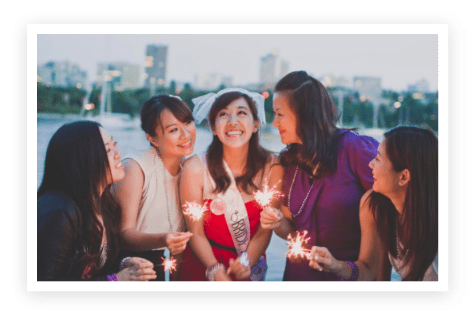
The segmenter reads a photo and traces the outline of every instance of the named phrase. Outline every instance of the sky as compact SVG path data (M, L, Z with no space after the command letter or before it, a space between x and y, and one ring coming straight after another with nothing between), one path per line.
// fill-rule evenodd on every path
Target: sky
M363 34L350 35L346 34L336 35L314 34L276 35L223 35L149 34L145 35L95 34L39 34L37 40L37 64L41 65L50 61L68 61L87 71L89 80L94 82L98 63L105 62L126 62L143 66L145 59L146 45L151 44L168 46L167 81L188 82L193 83L195 75L199 73L220 73L233 77L234 85L244 85L259 82L260 59L276 49L280 57L289 62L289 71L304 70L318 78L328 75L339 77L344 76L352 82L353 77L360 76L381 77L381 88L399 91L406 90L408 86L424 79L428 82L430 91L438 91L438 35L398 34L383 35Z

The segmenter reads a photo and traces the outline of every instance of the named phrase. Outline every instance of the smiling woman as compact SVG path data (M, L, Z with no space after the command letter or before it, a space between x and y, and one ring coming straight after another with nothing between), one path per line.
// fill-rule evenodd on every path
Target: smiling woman
M120 257L139 256L148 259L154 263L158 281L165 281L165 275L162 267L165 247L172 253L180 264L179 255L185 248L191 234L184 232L185 226L178 194L178 185L184 157L192 153L196 134L196 130L192 114L189 107L178 97L166 95L158 95L145 102L141 110L141 125L150 144L150 148L127 157L123 161L125 168L125 179L114 185L114 193L122 210L121 231L121 245L125 250L121 252ZM175 279L176 274L172 274L170 279Z

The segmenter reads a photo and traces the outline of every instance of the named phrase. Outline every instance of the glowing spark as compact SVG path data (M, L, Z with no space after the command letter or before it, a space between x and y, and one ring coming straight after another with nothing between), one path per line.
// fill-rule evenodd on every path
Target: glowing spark
M255 200L256 200L259 205L263 208L268 207L272 200L273 199L278 199L284 195L274 188L277 186L275 184L270 190L267 184L267 181L265 181L264 186L264 190L263 192L259 190L253 192Z
M201 206L198 204L194 202L185 202L187 203L183 206L184 208L183 214L188 216L193 220L198 221L203 215L206 210L207 212L207 208L205 205Z
M310 237L305 238L308 232L304 231L302 235L302 237L298 231L295 239L293 239L290 234L287 239L290 241L286 243L289 247L287 254L287 257L290 259L301 257L305 258L310 259L310 250L305 247L305 244L309 241Z
M163 261L162 266L164 266L164 272L168 270L171 272L175 270L176 270L176 266L177 262L173 257L170 257L170 259L167 259L163 257L162 258Z

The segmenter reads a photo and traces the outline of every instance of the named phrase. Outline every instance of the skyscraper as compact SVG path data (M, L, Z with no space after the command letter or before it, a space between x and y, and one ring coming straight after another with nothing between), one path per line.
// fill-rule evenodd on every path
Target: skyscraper
M269 89L273 87L278 80L288 73L289 67L288 62L283 60L278 56L278 52L274 49L271 53L261 58L260 75L260 81L264 86L264 88Z
M166 69L167 53L168 47L165 45L148 45L146 49L145 68L146 77L145 78L145 87L153 86L155 89L155 86L165 86L166 78Z

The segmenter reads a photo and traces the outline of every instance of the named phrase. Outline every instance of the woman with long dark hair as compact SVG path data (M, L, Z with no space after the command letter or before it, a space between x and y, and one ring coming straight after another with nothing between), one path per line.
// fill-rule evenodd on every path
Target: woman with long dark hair
M359 135L352 131L337 128L338 114L336 108L328 91L321 83L303 71L290 72L276 84L273 102L273 110L275 114L273 125L278 128L282 143L287 144L279 159L284 169L283 190L286 194L281 210L267 208L262 212L261 223L263 227L274 230L277 235L284 239L289 236L296 237L298 233L308 238L307 247L318 245L328 248L339 259L348 262L347 266L353 273L350 277L311 268L309 256L287 258L283 280L330 281L346 278L355 279L376 279L381 254L372 216L370 212L362 213L365 218L359 217L360 199L365 192L371 188L373 181L371 172L367 165L375 157L378 143L374 138Z
M118 249L118 225L120 217L119 208L110 192L111 184L124 178L124 170L120 160L120 152L111 136L97 122L81 121L64 125L55 132L48 145L46 156L43 180L37 194L38 225L37 256L37 280L147 280L155 278L152 262L139 258L130 258L122 263L123 268L118 272L114 264Z
M121 252L120 257L137 256L145 258L153 262L157 277L156 281L165 281L165 276L163 264L164 252L167 247L180 265L179 254L183 252L191 235L186 229L180 204L178 188L182 164L186 156L193 152L196 134L196 129L190 108L179 97L162 94L153 97L144 103L141 109L141 126L151 147L124 158L125 178L114 185L113 192L122 210L121 231L121 246L125 250ZM171 276L171 280L175 280L176 270Z
M412 281L430 281L438 280L438 142L437 138L431 130L415 127L397 127L384 134L385 138L379 146L377 156L369 163L374 179L373 189L368 191L361 200L374 216L381 242L387 251L391 265L398 275L397 280ZM328 250L314 246L312 256L318 255L318 260L312 264L317 268L339 271L343 266L332 255ZM382 280L389 280L389 271L383 270L380 275Z
M262 190L267 183L271 188L275 185L280 189L279 183L282 173L279 166L273 167L278 159L259 144L259 132L260 122L265 123L264 100L259 93L251 93L242 89L225 89L216 94L211 93L193 100L195 104L194 113L195 119L199 124L206 116L213 133L213 140L205 154L192 157L185 162L180 188L182 204L191 203L207 207L204 215L197 220L186 216L186 223L193 235L190 241L190 247L186 249L180 279L199 281L264 280L267 267L264 254L271 237L271 231L264 229L260 226L260 213L262 209L254 199L253 191Z

